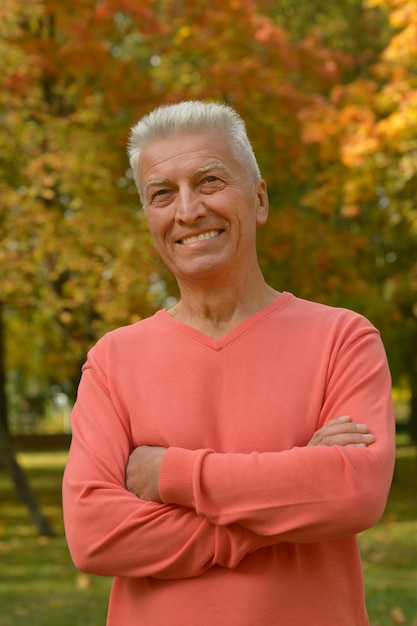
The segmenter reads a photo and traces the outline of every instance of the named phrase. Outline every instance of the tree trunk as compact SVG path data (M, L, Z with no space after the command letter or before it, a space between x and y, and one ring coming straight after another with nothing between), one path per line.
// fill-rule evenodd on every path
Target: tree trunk
M6 385L4 327L3 307L0 301L0 470L3 466L10 475L15 485L16 490L24 504L26 505L33 520L41 535L50 536L54 536L55 533L38 507L35 497L29 485L24 472L18 463L13 450L8 430Z
M0 423L3 431L5 431L8 435L7 403L6 392L6 373L5 354L4 327L3 304L0 300ZM0 470L3 463L2 455L0 449Z
M16 490L24 504L26 505L33 521L41 535L53 537L55 534L49 523L40 510L33 492L30 487L24 472L18 463L11 445L10 437L6 434L1 424L0 429L0 451L5 469L10 475L15 485Z
M417 383L415 384L412 383L411 388L410 414L409 417L409 433L413 444L417 445Z

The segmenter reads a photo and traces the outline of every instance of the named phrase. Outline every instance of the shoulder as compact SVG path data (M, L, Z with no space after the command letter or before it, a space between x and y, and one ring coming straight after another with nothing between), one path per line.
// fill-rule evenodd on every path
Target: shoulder
M376 330L370 321L360 313L347 308L333 306L326 304L315 302L292 296L289 302L289 307L288 314L301 321L302 320L309 324L342 325L350 325Z
M145 349L147 345L157 345L161 326L159 322L159 311L152 316L141 320L132 324L116 328L103 335L89 351L87 361L91 363L99 361L104 362L114 359L128 359L128 355L135 354Z
M379 332L369 320L361 314L348 308L338 307L306 300L292 295L286 306L282 309L279 321L277 317L276 323L286 323L289 336L299 335L308 344L314 342L324 346L325 344L340 348L353 343L362 338L373 337L378 343L380 339Z

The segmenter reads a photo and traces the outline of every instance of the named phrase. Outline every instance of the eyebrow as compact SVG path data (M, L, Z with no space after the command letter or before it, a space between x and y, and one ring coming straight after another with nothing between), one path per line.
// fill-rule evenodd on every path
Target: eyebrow
M166 178L162 178L160 179L155 179L148 182L145 186L144 191L145 195L150 188L168 184L171 182L170 179Z
M227 169L224 165L215 162L202 167L197 169L194 173L194 175L203 174L201 173L206 173L206 172L218 169L225 171L227 171Z
M196 169L192 175L194 176L198 175L203 174L210 171L217 170L227 171L227 169L224 165L214 162L216 163L211 163ZM158 179L155 179L148 182L145 186L144 191L145 196L149 189L162 186L168 184L172 182L169 178L162 178Z

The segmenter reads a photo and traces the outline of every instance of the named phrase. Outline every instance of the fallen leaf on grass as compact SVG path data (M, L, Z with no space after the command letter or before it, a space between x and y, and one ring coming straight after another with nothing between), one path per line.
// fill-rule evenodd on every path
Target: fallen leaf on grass
M406 619L405 615L403 611L400 607L395 607L391 609L390 614L391 619L393 624L400 625L404 624L406 623Z
M76 585L77 589L83 590L88 589L91 585L91 578L89 575L85 574L79 574L76 579Z

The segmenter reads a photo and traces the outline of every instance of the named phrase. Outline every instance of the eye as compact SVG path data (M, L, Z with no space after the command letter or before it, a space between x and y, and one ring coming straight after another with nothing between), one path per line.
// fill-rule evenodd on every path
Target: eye
M161 189L154 190L156 191L151 195L150 202L152 204L154 204L159 205L164 203L168 200L169 196L169 190L165 188L161 188Z
M213 174L209 174L201 180L200 185L201 190L205 193L213 193L219 190L224 186L224 182L220 178Z
M145 205L149 207L161 208L165 207L169 205L172 199L172 191L169 187L165 187L157 188L149 189L145 197Z

